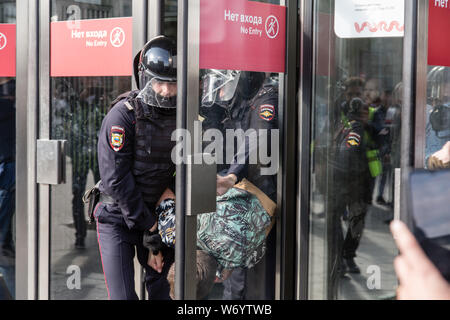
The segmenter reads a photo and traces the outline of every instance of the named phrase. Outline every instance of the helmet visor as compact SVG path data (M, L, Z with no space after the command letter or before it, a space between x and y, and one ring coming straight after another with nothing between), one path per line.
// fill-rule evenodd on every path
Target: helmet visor
M144 103L161 108L165 108L170 109L176 108L177 88L177 83L170 81L164 81L154 77L149 80L144 88L139 93L137 98L142 100Z
M211 107L214 103L229 102L233 98L236 91L237 85L239 81L240 73L236 71L211 70L211 72L204 76L203 81L202 106L207 107Z

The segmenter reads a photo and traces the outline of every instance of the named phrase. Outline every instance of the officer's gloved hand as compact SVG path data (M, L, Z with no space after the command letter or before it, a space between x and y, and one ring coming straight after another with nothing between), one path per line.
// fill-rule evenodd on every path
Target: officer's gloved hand
M151 232L147 229L144 233L143 238L143 245L153 253L153 255L157 255L160 251L164 251L162 250L167 246L163 243L158 231Z

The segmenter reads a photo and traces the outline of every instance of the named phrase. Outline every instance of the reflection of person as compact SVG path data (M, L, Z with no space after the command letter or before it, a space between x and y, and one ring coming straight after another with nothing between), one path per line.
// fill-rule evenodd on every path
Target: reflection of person
M448 141L442 148L442 149L438 151L429 157L428 159L427 166L428 164L428 169L433 170L443 169L446 168L450 168L450 141Z
M369 78L365 83L364 90L364 94L363 92L365 102L371 107L377 108L381 105L382 101L382 85L380 80L376 78Z
M204 91L202 101L202 110L208 120L218 125L218 129L225 133L228 129L235 130L241 129L245 132L250 129L256 130L258 141L267 141L270 153L271 131L278 128L278 93L276 85L269 80L264 84L266 77L265 73L254 72L224 71L212 70L206 74L203 80ZM219 166L218 188L218 195L224 195L236 182L241 180L245 177L276 203L276 175L261 175L261 169L265 167L259 161L255 164L249 164L249 157L255 150L249 150L257 144L247 138L235 155L232 163ZM223 299L228 300L238 300L245 299L247 287L247 269L237 268L223 284L225 288ZM262 297L268 299L273 298L275 273L273 259L275 239L274 231L268 235L267 244L268 248L266 257L267 263L265 274L266 284ZM234 180L227 184L225 178L235 176ZM239 161L242 157L246 161ZM255 268L262 267L262 263Z
M342 233L339 219L335 219L338 247L338 256L341 250L344 264L341 264L338 257L336 265L341 267L340 273L361 273L354 260L364 228L365 218L368 208L368 204L371 203L374 180L381 172L381 164L378 158L378 153L374 139L373 128L369 123L370 111L369 106L359 97L363 86L363 81L356 78L351 78L346 83L346 96L348 100L342 105L341 129L337 131L335 139L336 149L334 157L335 175L335 200L336 212L340 215L347 213L348 229L341 247L341 241Z
M6 257L13 258L15 255L12 233L12 220L15 208L15 117L15 80L11 78L0 78L0 126L2 129L0 149L0 240L1 250L0 255Z
M450 300L450 285L443 277L438 270L428 258L411 232L410 232L405 224L399 221L393 221L391 224L391 231L401 255L395 259L394 264L395 270L399 280L399 286L397 290L397 299L402 300Z
M439 81L429 81L429 86L432 86L432 97L429 97L433 104L427 106L426 144L424 164L426 168L428 165L430 156L440 150L450 139L450 73L449 68L445 68L442 72L434 75L437 78L441 77Z
M73 192L72 205L73 215L76 232L76 237L75 248L80 249L85 248L85 242L87 227L82 198L86 185L89 172L91 169L94 176L94 181L100 180L100 175L98 167L97 152L97 147L98 140L97 135L101 126L101 121L104 117L106 111L105 100L102 88L96 85L87 87L80 93L80 99L72 106L71 115L71 129L68 134L69 136L70 156L72 160L72 194Z
M105 117L99 135L98 152L101 183L99 187L102 196L94 214L97 221L98 239L109 299L137 299L134 284L134 270L133 259L136 254L140 263L145 269L145 282L150 299L169 300L169 286L166 276L174 256L174 251L149 252L143 245L144 233L157 233L157 221L155 212L157 201L168 187L174 192L174 180L175 167L171 158L171 152L176 143L171 140L171 136L176 127L176 97L177 91L176 46L175 42L164 36L159 36L148 42L141 51L139 62L139 91L131 92L127 98L119 100ZM155 268L149 267L148 260L152 264Z
M376 197L376 201L381 204L388 204L383 197L384 190L388 177L391 177L392 173L391 158L391 136L390 115L388 115L389 108L392 106L392 91L386 88L381 80L377 81L378 85L379 96L377 98L378 109L374 110L372 125L374 130L374 138L379 148L379 156L382 161L382 172L380 176L378 191ZM366 103L373 106L373 99L366 99Z

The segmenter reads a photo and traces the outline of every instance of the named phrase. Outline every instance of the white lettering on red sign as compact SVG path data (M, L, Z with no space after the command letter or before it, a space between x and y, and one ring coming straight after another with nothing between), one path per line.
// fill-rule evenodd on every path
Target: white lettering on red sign
M448 8L448 0L435 0L434 2L434 6L437 7L444 8Z

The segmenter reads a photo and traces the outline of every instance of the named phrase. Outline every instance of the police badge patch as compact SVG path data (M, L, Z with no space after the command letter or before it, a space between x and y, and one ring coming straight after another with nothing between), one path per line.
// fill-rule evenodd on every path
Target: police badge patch
M117 126L113 126L111 129L110 140L110 144L113 150L116 152L120 151L123 148L125 139L125 131L123 127Z
M275 109L273 105L261 105L259 111L260 118L265 121L270 121L274 119Z
M349 148L359 146L361 142L361 136L357 134L352 132L347 136L346 143L347 147Z

